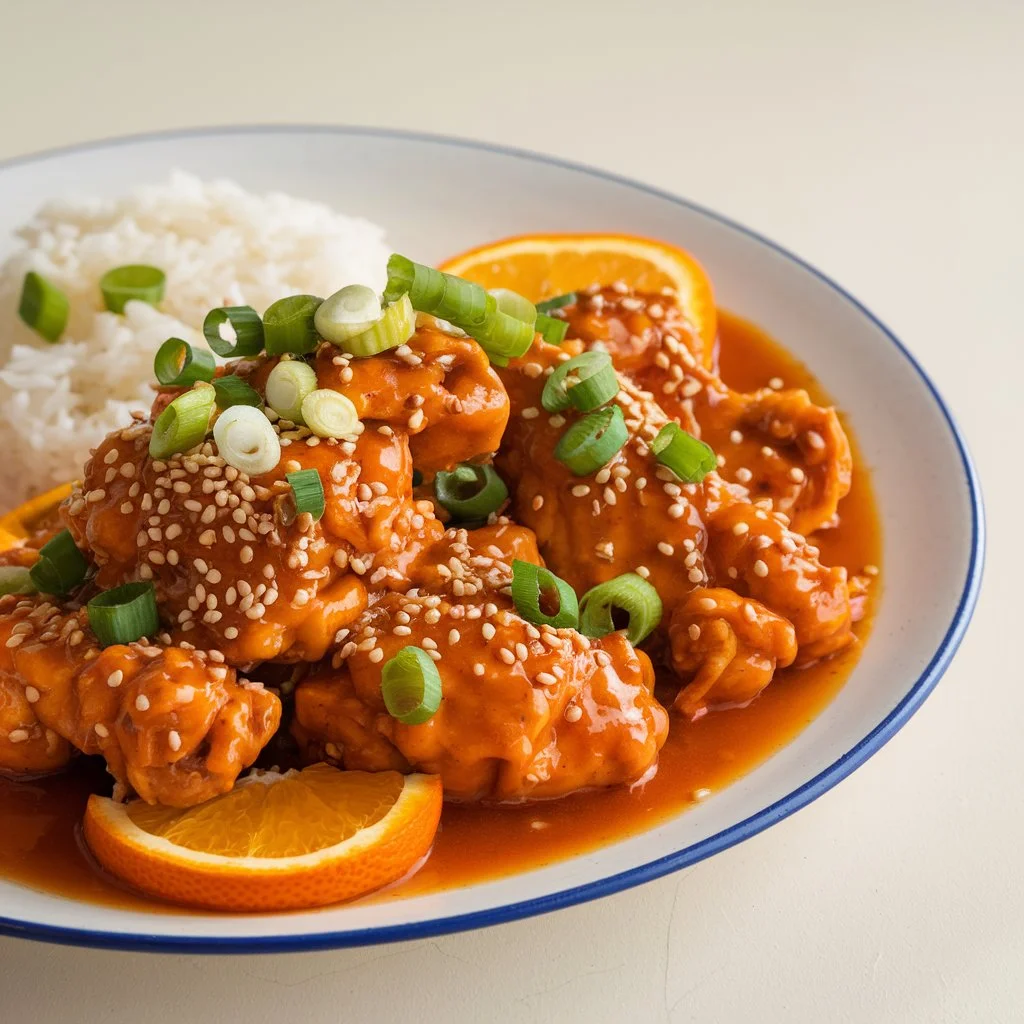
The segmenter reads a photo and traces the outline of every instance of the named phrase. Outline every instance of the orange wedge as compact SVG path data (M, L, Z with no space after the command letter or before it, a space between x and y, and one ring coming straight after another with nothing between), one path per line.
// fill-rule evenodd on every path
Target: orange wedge
M29 500L6 514L0 517L0 550L3 550L30 535L37 524L53 512L57 507L71 492L71 484L65 484Z
M415 868L431 847L441 813L442 785L438 776L342 771L321 763L300 771L256 773L239 782L231 792L187 810L151 805L138 800L125 804L91 795L84 822L85 838L98 861L115 876L139 890L170 901L211 909L235 911L288 910L322 906L358 897L400 879Z
M517 291L534 302L595 284L608 285L620 280L640 291L657 291L667 286L678 294L681 308L703 341L705 351L712 352L717 330L714 296L707 274L692 255L667 243L636 236L609 234L549 234L518 236L475 248L444 262L439 269L474 281L488 288L504 287Z

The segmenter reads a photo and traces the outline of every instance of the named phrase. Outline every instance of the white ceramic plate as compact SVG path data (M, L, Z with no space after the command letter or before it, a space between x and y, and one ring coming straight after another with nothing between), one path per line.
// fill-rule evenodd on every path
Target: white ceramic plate
M162 178L175 166L205 176L227 176L254 190L277 189L322 200L385 225L393 247L430 262L493 238L534 231L610 230L659 237L693 251L709 271L721 305L759 323L808 364L847 414L874 475L884 526L884 590L870 642L846 687L811 726L765 764L702 805L642 835L550 867L449 892L372 905L351 905L310 913L245 916L164 915L88 905L0 881L0 932L87 945L195 951L265 951L321 948L417 937L510 920L605 895L679 869L759 832L819 796L877 751L918 708L948 665L965 631L979 588L983 549L983 518L977 480L964 444L941 398L910 354L890 332L840 287L778 246L727 220L671 195L608 174L539 156L463 141L357 128L225 128L118 140L30 157L0 167L0 257L11 244L10 231L46 199L73 191L112 196L138 183Z

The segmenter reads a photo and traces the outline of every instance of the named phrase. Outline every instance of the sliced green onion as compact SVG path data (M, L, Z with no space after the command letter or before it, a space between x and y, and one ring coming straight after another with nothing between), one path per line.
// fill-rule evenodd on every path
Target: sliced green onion
M491 465L467 463L460 463L454 470L437 472L434 481L434 489L437 500L458 521L476 521L485 519L502 505L508 496L507 486Z
M517 559L512 562L513 577L511 586L512 598L518 612L524 619L536 625L546 624L556 628L577 628L579 613L577 597L571 586L545 568ZM557 596L558 610L550 615L543 611L541 604L545 592L553 592Z
M615 397L619 389L618 379L608 352L596 351L587 351L558 365L546 381L541 398L542 408L551 413L562 411L571 405L584 412L599 408Z
M219 307L210 311L204 320L203 333L211 349L221 357L228 358L251 356L261 352L264 344L264 333L262 321L254 309L250 306ZM234 338L227 338L221 333L226 324Z
M209 351L194 348L187 342L179 338L173 337L163 343L157 352L154 361L154 371L159 384L169 387L190 387L198 381L212 381L215 370L215 359Z
M412 261L398 254L393 254L389 259L387 267L388 281L384 296L385 302L393 302L403 294L408 294L414 309L449 322L472 334L472 328L481 326L496 307L496 302L480 285Z
M87 612L90 625L102 647L133 643L144 637L153 637L159 630L159 619L154 587L151 581L140 582L126 584L100 594L87 603Z
M166 277L163 271L158 268L146 265L125 265L108 270L100 279L99 285L107 309L113 313L122 314L128 301L140 301L157 306L164 296Z
M282 418L298 424L303 423L301 408L303 400L317 388L317 376L314 369L301 360L282 360L270 372L267 379L265 390L267 404Z
M51 343L57 342L65 329L69 314L69 302L64 292L38 273L31 271L25 274L19 305L19 315L23 322Z
M280 355L286 353L305 354L316 350L319 340L315 323L315 316L324 300L315 296L302 294L290 296L279 300L266 309L263 318L263 328L266 353L270 355Z
M38 561L29 570L30 579L38 591L49 594L66 595L85 580L90 565L66 529L56 535L40 549Z
M508 289L499 288L490 290L490 294L495 300L499 311L532 326L536 322L537 312L535 306L520 294Z
M215 378L212 382L215 391L217 408L224 409L238 405L243 405L262 408L264 403L260 394L241 378L235 375L228 375L219 378Z
M569 427L561 437L554 451L554 456L578 476L590 475L602 467L621 449L628 439L628 431L621 408L615 405L589 414Z
M612 617L616 610L628 615L627 637L634 646L640 643L659 625L663 610L662 602L655 588L646 580L634 573L627 573L592 588L580 600L580 631L589 637L597 638L617 630Z
M438 711L442 697L442 685L440 676L434 662L422 649L408 645L383 665L381 677L381 693L386 709L391 716L406 725L417 725L425 723Z
M291 488L294 506L296 514L309 513L315 522L323 516L325 509L325 493L319 473L316 469L306 469L286 474L286 479Z
M564 341L568 331L568 322L538 313L535 324L535 329L542 337L546 343L559 345Z
M317 436L325 438L352 439L358 436L362 429L356 408L350 399L335 391L327 389L317 389L308 394L302 402L301 411L302 421Z
M326 299L315 312L315 328L321 338L336 344L340 344L370 328L382 315L381 303L376 291L364 285L354 284L343 288Z
M5 596L11 594L27 594L35 592L37 588L31 577L30 569L20 566L0 566L0 596Z
M341 349L357 357L368 357L406 343L415 334L415 320L416 314L408 295L403 295L385 309L383 315L367 329L344 340L336 343Z
M674 421L663 426L649 446L658 461L670 469L679 478L690 483L700 483L706 475L717 467L717 459L713 450L704 442L683 431Z
M280 440L271 423L261 410L245 405L235 405L222 412L214 424L213 432L220 454L230 465L251 477L269 472L279 464L281 455Z
M505 360L501 365L506 365L508 360L523 355L530 347L534 340L534 326L495 309L484 324L469 331L494 361Z
M190 390L176 397L160 414L155 421L149 447L150 456L155 459L165 459L172 455L187 451L199 444L206 438L209 428L209 420L214 408L216 397L215 388L201 382Z
M548 314L554 311L576 303L578 295L574 292L569 292L549 299L536 304L536 310L538 314Z

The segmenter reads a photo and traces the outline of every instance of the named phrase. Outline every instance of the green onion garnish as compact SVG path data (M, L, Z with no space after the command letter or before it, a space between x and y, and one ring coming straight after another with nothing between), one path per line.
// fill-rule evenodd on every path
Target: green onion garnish
M21 566L0 566L0 596L12 594L28 594L36 591L36 586L32 580L30 570Z
M319 341L315 320L315 316L324 300L313 295L294 295L278 300L267 308L263 316L263 325L265 348L268 355L280 355L286 353L304 354L315 351Z
M215 391L217 408L224 409L238 405L243 405L262 408L263 400L259 393L240 377L233 375L228 375L219 378L215 378L212 382Z
M576 303L578 295L574 292L569 292L543 301L536 304L536 309L538 314L548 314L554 311Z
M149 447L150 456L155 459L165 459L175 454L187 451L201 443L206 438L209 428L209 421L215 405L216 393L214 388L201 381L190 390L176 397L160 414L155 421Z
M542 408L551 413L562 411L571 405L584 412L599 408L615 397L619 389L618 379L610 357L606 351L587 351L558 365L546 381L541 398Z
M65 529L56 535L40 549L38 561L28 570L34 588L43 593L58 595L66 595L85 580L90 565L74 542L69 531Z
M153 637L159 631L159 620L154 587L151 581L129 583L97 595L87 604L87 612L91 628L102 646L133 643L144 637Z
M23 322L51 343L57 342L65 329L69 314L69 302L64 292L38 273L31 271L25 274L19 305L19 315Z
M364 285L354 284L345 287L333 294L320 305L315 314L315 328L321 338L339 345L369 329L381 316L382 312L380 299L374 290Z
M393 254L389 259L387 267L388 281L384 296L384 302L394 302L403 294L407 293L415 309L449 322L473 335L473 328L483 325L489 314L496 309L496 302L480 285L412 261L398 254Z
M455 519L463 522L484 520L504 503L508 496L508 487L490 464L480 465L466 462L459 464L454 470L437 472L434 481L434 489L437 500Z
M303 423L301 409L303 400L317 388L317 376L314 369L301 360L283 360L272 369L267 379L265 390L267 404L282 418L298 424Z
M157 306L164 296L166 277L163 271L158 268L146 265L126 265L111 269L101 277L99 285L107 309L113 313L122 314L128 301L140 301Z
M499 311L532 326L536 322L537 312L535 306L520 294L508 289L499 288L490 290L490 294L494 297Z
M535 330L533 326L496 309L483 325L468 331L495 362L505 366L508 360L523 355L530 347L533 341Z
M513 576L511 586L512 598L518 612L526 620L536 625L546 624L556 628L577 628L579 613L577 597L571 586L545 568L517 559L512 562ZM548 615L541 607L542 599L551 594L557 598L557 611Z
M578 476L584 476L595 472L603 466L621 449L628 439L628 431L621 408L616 405L591 413L576 422L565 431L555 448L554 456Z
M612 617L615 611L628 615L627 637L633 645L641 643L659 624L663 612L662 602L655 588L646 580L634 573L627 573L592 588L580 599L580 631L589 637L596 638L617 630Z
M316 469L306 469L286 474L286 479L291 488L296 514L309 513L315 522L323 516L325 509L325 493L319 473Z
M251 477L267 473L276 467L280 461L281 453L280 440L273 426L262 411L247 405L234 405L222 412L214 424L213 432L220 454L230 465Z
M302 402L301 411L302 420L313 433L322 438L353 439L361 432L361 426L356 408L350 399L335 391L327 389L317 389L308 394Z
M406 725L417 725L425 723L438 711L442 697L442 687L440 675L432 659L419 647L407 646L384 664L381 677L381 692L386 709L391 716Z
M251 306L236 306L212 309L204 319L203 332L210 348L218 355L224 358L242 357L256 355L262 351L264 343L264 332L261 318ZM224 337L220 330L227 324L234 336L233 340Z
M159 384L169 387L190 387L198 381L212 381L215 370L215 359L209 351L195 348L180 338L172 337L163 343L157 352L154 361L154 371Z
M394 302L387 306L380 318L363 331L335 344L343 350L357 357L368 357L406 343L415 334L415 311L408 295L402 295Z
M559 345L564 341L568 331L568 322L538 313L535 324L535 329L542 337L546 343Z
M700 483L706 475L717 467L717 459L713 450L704 442L683 431L674 421L663 426L649 446L658 461L670 469L679 478L690 483Z

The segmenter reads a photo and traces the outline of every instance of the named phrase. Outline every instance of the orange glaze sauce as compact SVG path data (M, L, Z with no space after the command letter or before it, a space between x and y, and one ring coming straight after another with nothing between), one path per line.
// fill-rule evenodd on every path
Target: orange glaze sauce
M371 899L391 899L448 888L533 868L586 852L645 830L693 805L696 790L719 790L758 765L791 740L828 704L846 679L860 652L857 647L807 669L780 671L771 685L749 707L708 714L693 724L673 715L669 738L662 751L656 776L643 786L579 794L558 801L499 807L446 805L432 854L416 876ZM71 773L31 783L16 783L0 778L0 876L79 899L127 907L184 912L130 893L107 879L91 862L79 839L79 826L89 792L109 793L110 785L101 763L83 760ZM747 391L765 385L770 377L780 376L788 387L803 387L822 405L830 401L807 369L751 324L723 312L720 316L722 378L734 388ZM824 563L845 565L854 573L879 560L881 541L870 481L854 447L856 463L852 492L840 505L841 526L815 535ZM863 641L870 627L870 616L856 628ZM664 700L669 705L674 691L666 678Z

